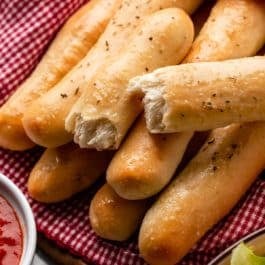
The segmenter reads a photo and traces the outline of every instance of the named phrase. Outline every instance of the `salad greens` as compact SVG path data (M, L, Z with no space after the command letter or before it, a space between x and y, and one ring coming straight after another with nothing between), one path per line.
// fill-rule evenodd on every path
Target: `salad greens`
M242 243L236 247L232 252L231 265L265 265L265 257L261 257L254 254L252 250L243 243Z

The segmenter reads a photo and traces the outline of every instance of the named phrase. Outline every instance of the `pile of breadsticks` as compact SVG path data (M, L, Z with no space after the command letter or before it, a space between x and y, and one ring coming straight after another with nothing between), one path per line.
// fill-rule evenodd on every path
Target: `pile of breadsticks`
M107 183L96 193L91 203L89 214L91 226L99 236L112 240L127 240L140 226L139 241L140 255L151 264L176 264L206 232L232 209L265 166L265 53L255 56L265 43L265 2L260 0L223 0L213 1L191 0L91 0L71 17L61 30L32 74L0 109L0 145L11 150L27 150L36 144L48 147L31 172L28 182L29 193L36 200L48 203L64 200L92 185L106 171ZM188 17L202 4L193 18ZM199 136L195 131L203 131L203 137Z

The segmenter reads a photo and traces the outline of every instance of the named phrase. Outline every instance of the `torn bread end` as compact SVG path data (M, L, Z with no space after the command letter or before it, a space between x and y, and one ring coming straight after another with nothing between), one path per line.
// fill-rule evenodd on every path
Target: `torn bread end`
M97 151L108 149L116 149L117 130L109 120L104 118L93 120L86 121L80 117L76 120L74 140L81 148L91 148L99 150Z
M163 122L163 118L164 114L166 111L166 104L165 100L163 96L163 92L162 90L157 88L152 88L154 89L142 89L145 94L143 101L145 110L145 117L148 130L152 133L160 133L164 131L165 126Z

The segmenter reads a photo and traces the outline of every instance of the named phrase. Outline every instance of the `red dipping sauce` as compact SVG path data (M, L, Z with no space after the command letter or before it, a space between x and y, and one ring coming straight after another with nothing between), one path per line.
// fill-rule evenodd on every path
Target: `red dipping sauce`
M12 206L8 203L6 199L0 196L0 265L18 265L20 261L22 253L23 247L23 235L20 223L16 214Z

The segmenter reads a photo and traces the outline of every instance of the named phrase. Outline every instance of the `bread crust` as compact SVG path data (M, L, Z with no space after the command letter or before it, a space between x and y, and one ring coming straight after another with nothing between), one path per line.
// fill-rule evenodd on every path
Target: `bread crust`
M96 234L106 239L118 241L124 241L128 239L138 228L147 209L149 205L149 200L134 201L126 200L119 197L109 185L105 183L98 191L95 195L91 202L89 213L90 223L92 227Z
M101 176L102 176L112 156L112 152L98 152L94 150L87 150L81 149L76 145L72 143L53 149L47 149L43 154L32 170L29 177L27 187L28 185L28 192L32 198L40 202L51 203L62 201L69 198L75 194L89 187Z
M209 61L221 61L226 58L228 59L239 58L247 56L254 56L260 48L264 45L265 39L265 2L260 0L219 0L212 9L210 15L193 44L191 49L184 61L184 63ZM250 42L249 36L251 36L251 40Z

